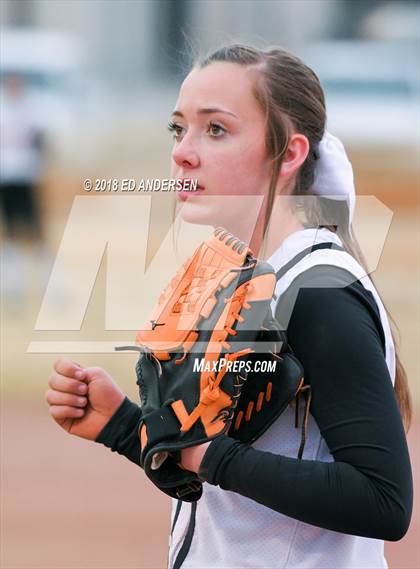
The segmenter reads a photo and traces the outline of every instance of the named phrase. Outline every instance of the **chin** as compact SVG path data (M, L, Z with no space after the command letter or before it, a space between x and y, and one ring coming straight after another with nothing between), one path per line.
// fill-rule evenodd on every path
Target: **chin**
M180 219L187 223L201 225L206 225L216 227L223 227L230 232L239 237L246 240L251 237L257 218L259 210L259 203L263 198L260 196L247 196L245 200L244 197L235 195L209 195L207 196L196 196L178 203L178 208ZM239 227L238 226L238 220L241 220Z
M214 226L223 225L223 208L217 206L214 199L211 200L197 196L191 199L188 199L178 204L180 218L187 223L202 225L209 225Z

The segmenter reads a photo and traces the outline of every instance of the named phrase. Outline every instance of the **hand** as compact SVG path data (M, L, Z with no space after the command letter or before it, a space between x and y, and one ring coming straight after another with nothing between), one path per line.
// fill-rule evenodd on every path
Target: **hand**
M95 440L103 428L121 404L125 396L113 379L106 371L98 367L84 368L78 364L64 358L57 360L54 364L54 371L49 378L48 383L50 387L45 394L45 398L50 407L50 413L58 425L70 433L77 436L91 440Z
M198 445L186 448L181 451L181 465L186 469L190 471L194 472L198 474L201 463L205 453L211 441Z

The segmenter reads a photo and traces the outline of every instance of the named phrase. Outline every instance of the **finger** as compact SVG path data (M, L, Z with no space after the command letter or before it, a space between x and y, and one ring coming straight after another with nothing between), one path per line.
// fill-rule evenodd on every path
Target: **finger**
M81 380L84 379L85 375L83 368L78 364L66 358L60 358L54 362L54 369L56 372L65 376Z
M49 405L66 405L74 407L82 407L86 406L87 402L87 397L78 396L71 394L49 389L46 393L45 398Z
M80 394L83 395L87 393L88 389L87 385L84 382L69 378L57 373L52 373L49 378L48 385L54 390L60 391L66 393Z
M58 420L79 418L83 416L85 412L84 409L77 408L69 406L50 406L49 409L50 413L54 418Z

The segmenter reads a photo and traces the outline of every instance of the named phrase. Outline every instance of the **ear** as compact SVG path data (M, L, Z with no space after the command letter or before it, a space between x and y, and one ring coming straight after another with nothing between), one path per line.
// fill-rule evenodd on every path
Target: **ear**
M302 134L296 133L291 136L288 145L282 164L280 171L280 177L288 177L294 174L304 162L308 154L310 146L307 137Z

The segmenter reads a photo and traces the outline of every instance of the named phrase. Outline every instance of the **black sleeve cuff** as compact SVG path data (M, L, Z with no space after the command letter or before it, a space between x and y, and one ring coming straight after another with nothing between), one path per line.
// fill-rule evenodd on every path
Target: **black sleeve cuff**
M96 438L96 442L103 444L114 452L123 455L132 462L140 466L140 454L141 448L138 433L139 424L142 416L142 412L140 407L125 397L120 406Z
M239 450L246 445L232 438L223 435L212 440L205 453L201 463L198 475L200 479L214 485L219 485L224 467Z

